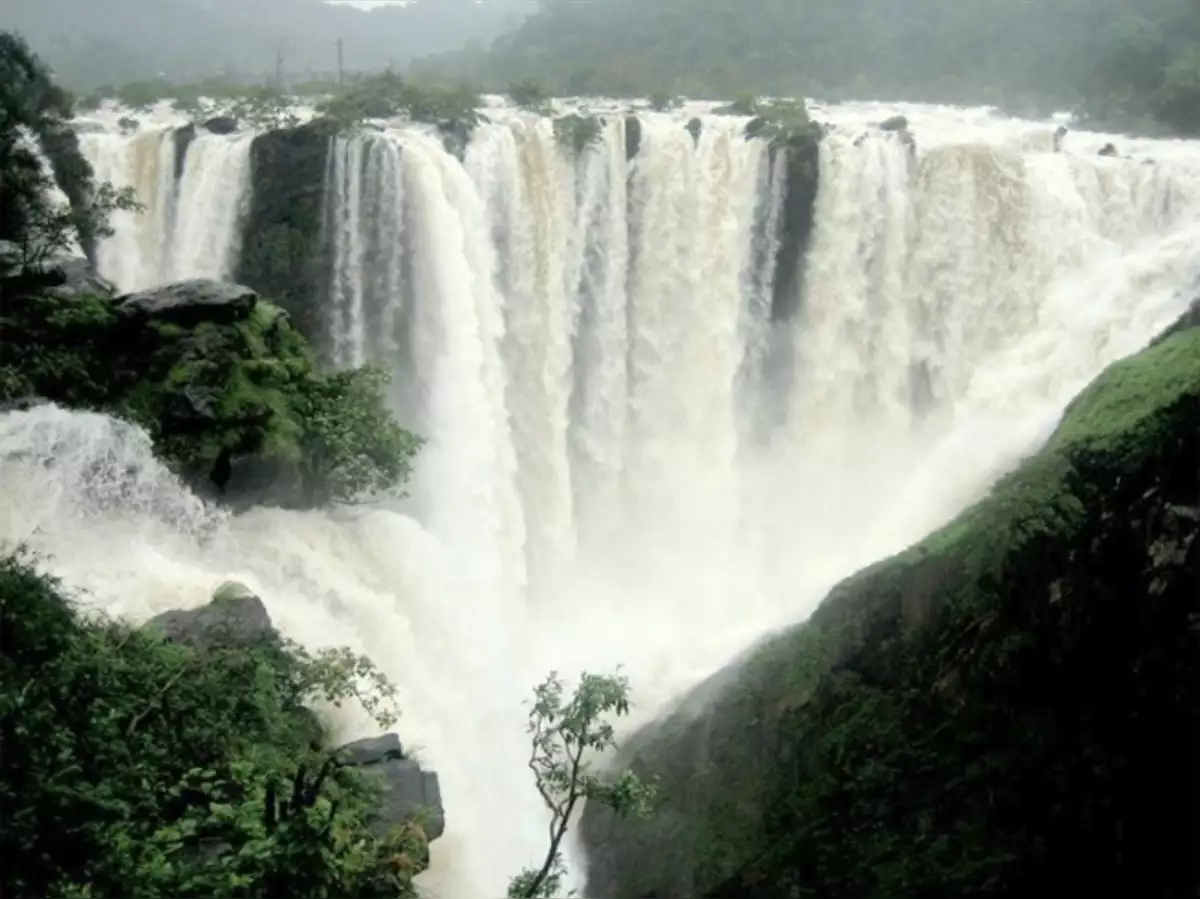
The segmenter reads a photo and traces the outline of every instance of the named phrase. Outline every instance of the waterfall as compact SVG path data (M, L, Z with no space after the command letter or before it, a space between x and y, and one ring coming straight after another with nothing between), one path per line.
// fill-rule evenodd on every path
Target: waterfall
M316 647L347 643L373 657L401 688L401 735L441 776L449 826L421 880L432 895L460 899L503 894L507 877L545 852L545 815L525 767L524 700L546 671L626 669L636 706L620 737L769 630L805 617L832 583L944 523L1047 434L1070 397L1105 365L1137 349L1185 308L1200 274L1200 145L1074 133L1053 153L1050 124L997 118L981 110L861 104L829 108L811 242L790 316L771 318L786 189L785 158L743 135L745 119L692 110L642 114L639 151L627 158L625 116L613 116L581 151L558 142L551 121L503 109L477 129L461 160L426 128L388 128L333 140L324 191L333 265L328 273L329 341L335 364L388 366L399 417L428 440L402 507L300 513L261 509L231 517L194 499L152 458L145 434L100 415L43 408L0 416L0 470L9 498L0 540L25 540L99 607L136 618L205 601L217 583L235 577L260 593L284 633ZM128 290L178 276L228 274L237 258L240 211L251 192L248 139L197 136L177 178L173 132L159 128L130 137L89 133L83 143L101 178L136 187L146 211L121 218L100 251L102 272ZM916 147L868 126L896 111L908 116ZM1117 139L1131 158L1098 158L1096 148ZM366 722L350 714L340 724L350 737ZM583 871L571 847L572 886ZM700 115L698 138L684 127Z
M96 252L99 272L123 290L132 291L190 277L223 278L231 276L240 246L242 217L250 189L250 146L253 135L222 136L198 133L186 146L181 178L176 178L177 130L171 127L155 127L130 137L104 132L91 132L81 135L82 149L94 167L96 180L133 189L142 208L138 211L117 212L112 223L116 234L100 243Z

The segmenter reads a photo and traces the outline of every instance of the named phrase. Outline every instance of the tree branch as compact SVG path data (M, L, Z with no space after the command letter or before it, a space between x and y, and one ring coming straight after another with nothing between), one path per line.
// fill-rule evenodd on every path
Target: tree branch
M160 688L147 706L132 718L125 732L127 738L131 736L138 725L151 713L162 698L182 677L190 669L190 663L185 662L183 666Z

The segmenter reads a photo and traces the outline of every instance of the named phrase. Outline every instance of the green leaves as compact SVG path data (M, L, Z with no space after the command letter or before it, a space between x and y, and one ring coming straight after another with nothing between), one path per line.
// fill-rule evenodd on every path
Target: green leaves
M99 409L129 418L146 429L155 440L156 451L184 477L204 485L224 452L251 453L293 475L294 489L279 501L298 506L352 503L395 493L406 480L422 440L397 424L388 406L387 374L373 367L328 373L316 368L306 342L276 307L260 301L245 321L229 324L205 322L186 326L152 319L146 322L123 315L106 299L29 296L0 310L0 399L40 396L69 406ZM192 396L208 398L204 415L198 422L189 410Z
M621 675L598 675L585 672L570 699L565 699L564 684L554 671L536 688L527 728L531 736L531 753L528 765L534 775L536 787L551 815L549 849L541 869L525 869L511 881L507 895L519 899L554 899L563 895L561 885L566 872L559 849L579 801L586 799L607 805L620 815L649 815L657 791L654 786L641 781L633 772L625 771L614 781L606 781L593 772L591 756L615 747L614 731L608 715L627 715L630 708L628 679Z
M335 91L318 105L318 112L343 128L358 126L364 119L377 118L383 119L403 117L413 121L445 127L460 122L468 131L481 121L477 108L483 103L477 92L462 85L433 83L417 83L402 77L389 69L377 74L360 77Z
M92 169L80 149L77 137L70 124L74 102L68 93L54 83L46 66L16 34L0 31L0 239L15 242L21 254L17 265L26 269L49 257L71 250L77 236L86 251L96 238L107 235L110 215L117 210L138 208L132 190L118 191L108 185L94 186ZM49 172L29 149L25 137L32 134L51 163ZM54 198L53 187L59 187L67 198L66 204Z
M389 380L388 375L379 369L366 367L330 374L313 375L301 388L305 405L301 419L307 428L301 442L305 460L304 473L307 491L314 502L353 502L388 491L408 478L413 458L421 445L421 439L404 429L393 419L387 406L385 388Z
M394 687L365 659L343 648L312 655L288 644L194 650L104 619L83 619L55 581L38 573L24 555L0 557L0 731L5 752L0 753L0 857L0 894L54 899L246 899L253 896L287 896L293 899L394 899L416 895L411 882L427 854L425 837L415 826L379 838L372 830L378 793L352 769L343 768L313 747L313 716L299 702L313 696L337 702L357 697L379 712L394 698Z

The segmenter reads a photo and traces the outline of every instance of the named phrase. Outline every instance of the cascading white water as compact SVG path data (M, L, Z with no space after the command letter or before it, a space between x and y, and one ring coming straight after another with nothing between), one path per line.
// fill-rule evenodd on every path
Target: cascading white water
M422 880L431 894L456 899L502 894L507 877L544 852L545 822L525 766L522 700L546 671L627 666L640 722L771 628L802 618L835 580L943 523L1048 431L1065 402L1104 365L1136 349L1184 309L1200 269L1200 148L1196 144L1121 141L1138 159L1097 159L1104 135L1070 134L1064 153L1051 153L1053 125L1000 120L979 111L906 106L919 149L914 159L899 137L861 130L893 109L861 105L823 111L838 127L822 148L822 177L806 279L791 320L769 321L784 192L779 160L739 134L744 120L706 114L697 140L676 116L643 114L639 153L627 161L625 123L616 115L578 159L558 146L550 123L516 115L479 128L460 165L428 132L392 131L336 140L330 162L332 342L341 365L376 360L396 370L396 408L427 439L407 507L334 513L258 510L233 518L198 504L153 461L145 435L100 416L44 408L0 417L0 472L9 501L0 540L27 540L67 582L92 590L95 604L132 617L203 602L218 582L235 577L260 592L283 631L313 646L347 643L374 657L399 684L405 713L398 730L441 775L449 825ZM174 190L171 142L152 131L134 138L87 137L100 176L146 186L142 222L124 220L103 252L110 276L130 288L170 276L222 272L204 266L236 245L222 237L233 225L241 145L227 140L209 159L226 174L212 181L189 150L195 194ZM763 361L781 347L793 356L786 379Z
M241 237L241 224L250 192L250 145L254 135L225 136L201 134L192 139L187 148L182 176L179 181L166 264L166 280L200 277L217 279L229 277L237 260Z
M250 145L253 134L226 136L198 133L188 142L180 178L176 178L177 143L174 127L155 127L131 137L105 132L91 132L81 135L82 149L94 168L97 181L133 188L143 209L113 215L114 236L100 242L96 253L99 272L123 290L134 291L185 278L226 278L232 276L241 240L241 225L250 191Z

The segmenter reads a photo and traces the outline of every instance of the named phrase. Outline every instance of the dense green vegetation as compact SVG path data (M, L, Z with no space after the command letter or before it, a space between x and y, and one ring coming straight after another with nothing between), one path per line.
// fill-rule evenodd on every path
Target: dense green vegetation
M291 899L401 899L417 895L412 878L428 865L429 851L421 809L406 821L379 823L379 784L336 760L335 745L311 703L359 702L382 729L396 724L395 688L370 661L342 647L313 654L268 630L247 631L213 618L187 640L170 639L154 625L137 629L85 610L60 582L38 571L33 559L20 550L0 556L0 780L0 893L12 899L216 899L287 896ZM610 716L629 712L628 682L622 677L585 674L571 695L554 673L537 689L530 709L531 773L554 821L545 863L512 879L509 897L548 899L561 895L561 840L584 798L622 814L647 812L654 790L627 772L611 782L594 774L592 756L615 746ZM218 587L211 605L216 610L247 601L238 584Z
M1033 4L988 0L846 0L834 4L818 0L611 0L601 3L541 0L539 12L510 34L497 39L488 53L461 51L417 62L417 69L467 77L498 91L513 80L541 79L553 93L644 96L656 91L714 98L748 92L781 96L992 103L1016 113L1070 107L1116 123L1137 123L1153 119L1174 130L1200 134L1200 13L1192 0L1039 0Z
M0 558L0 719L4 750L0 755L0 893L13 899L242 899L253 896L394 898L416 895L411 882L429 855L419 824L378 835L371 826L378 799L369 784L351 769L327 764L328 737L307 705L317 699L340 702L362 695L372 698L382 726L393 720L390 684L366 661L342 650L313 656L281 640L246 646L216 638L200 648L169 642L156 633L83 613L62 587L18 554Z
M51 80L45 65L18 35L0 30L0 239L18 247L23 265L64 250L77 235L84 251L89 253L96 239L107 234L107 217L114 209L134 207L134 199L128 191L118 192L106 184L94 184L92 169L80 150L76 134L69 125L74 103L70 95ZM52 165L52 172L45 171L29 138L35 139ZM68 201L64 205L50 199L52 189L59 188Z
M64 297L38 294L6 299L0 313L0 400L41 397L69 406L114 412L143 426L155 441L156 451L194 484L224 489L231 465L248 456L273 469L277 503L304 506L353 501L402 484L420 442L394 422L385 401L386 376L367 368L329 374L318 369L305 342L281 311L266 302L250 301L218 308L213 314L184 309L148 315L104 297Z
M442 125L451 120L461 120L471 127L479 120L477 109L483 104L478 93L458 83L427 79L415 80L398 75L393 69L348 75L344 80L316 79L285 85L273 82L249 82L226 78L207 78L192 82L179 82L161 78L95 87L77 100L77 109L84 112L96 109L104 101L116 102L141 113L164 101L199 125L216 117L231 117L243 125L264 130L293 127L300 122L293 111L296 105L313 105L318 116L342 127L352 127L369 118L406 118L414 122Z
M1074 402L1047 446L998 483L988 498L915 547L854 576L834 589L807 623L768 640L739 665L699 689L680 711L639 735L627 749L636 772L660 778L660 806L654 820L613 829L599 812L586 811L582 828L591 853L589 895L775 899L838 896L884 899L980 896L1014 898L1062 892L1178 899L1196 892L1200 814L1194 800L1200 787L1200 644L1194 639L1200 601L1200 330L1193 326L1108 369Z

